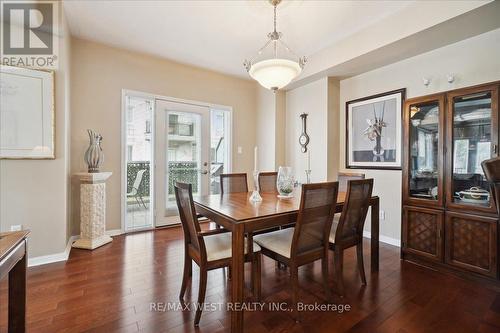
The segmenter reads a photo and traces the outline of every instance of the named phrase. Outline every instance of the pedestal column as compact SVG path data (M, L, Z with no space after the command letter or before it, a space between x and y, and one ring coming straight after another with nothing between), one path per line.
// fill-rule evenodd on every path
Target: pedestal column
M80 239L74 242L72 247L92 250L112 241L111 237L105 234L106 218L106 180L113 174L110 172L101 172L97 173L78 173L73 176L78 177L80 184Z

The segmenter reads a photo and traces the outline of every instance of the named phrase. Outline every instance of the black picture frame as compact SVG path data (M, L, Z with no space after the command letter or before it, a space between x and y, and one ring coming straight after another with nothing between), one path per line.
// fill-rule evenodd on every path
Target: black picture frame
M365 169L388 170L402 170L402 134L403 126L402 122L405 98L406 98L406 88L402 88L353 100L347 101L345 107L346 132L345 135L345 165L346 169ZM390 98L396 95L399 100L396 105L400 109L396 111L397 117L397 121L395 125L396 131L396 136L395 140L396 144L395 155L396 162L375 161L369 162L355 162L352 158L354 154L351 146L352 142L351 137L353 134L354 130L351 123L352 116L349 116L356 106L362 104L368 104L367 102L372 101L375 103L384 97ZM357 135L362 135L358 130Z

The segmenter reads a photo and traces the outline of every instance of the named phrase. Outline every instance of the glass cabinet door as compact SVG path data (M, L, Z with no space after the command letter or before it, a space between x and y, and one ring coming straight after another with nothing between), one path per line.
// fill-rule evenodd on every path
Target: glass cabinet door
M479 207L490 207L491 197L489 189L489 184L486 180L481 166L481 162L496 155L497 136L494 134L497 129L495 123L497 115L492 113L492 91L485 91L458 96L453 96L449 101L452 108L452 117L451 121L452 129L452 144L451 165L447 167L451 169L452 176L451 183L451 192L452 202L456 204L471 205Z
M410 104L409 108L408 137L409 141L408 172L408 194L409 198L414 198L435 201L441 200L442 192L440 189L440 166L441 160L440 137L440 125L441 113L439 100Z

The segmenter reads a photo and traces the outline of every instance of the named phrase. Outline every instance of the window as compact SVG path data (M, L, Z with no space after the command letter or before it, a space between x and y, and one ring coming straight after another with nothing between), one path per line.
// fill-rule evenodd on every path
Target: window
M463 174L467 173L468 168L469 156L469 139L459 139L455 140L454 147L454 173Z
M153 223L153 218L151 205L152 181L152 170L151 166L152 156L151 127L153 114L152 101L138 96L127 96L124 109L126 120L125 132L126 136L125 140L126 148L125 154L126 172L125 184L126 192L124 193L125 213L124 227L126 231L148 228L152 227Z
M475 173L483 174L483 170L481 166L481 162L485 160L490 158L491 144L491 142L486 141L484 142L478 142L477 145L476 155L475 168Z
M230 115L229 111L212 109L211 112L211 142L210 147L211 169L211 193L216 194L220 193L219 174L230 172Z

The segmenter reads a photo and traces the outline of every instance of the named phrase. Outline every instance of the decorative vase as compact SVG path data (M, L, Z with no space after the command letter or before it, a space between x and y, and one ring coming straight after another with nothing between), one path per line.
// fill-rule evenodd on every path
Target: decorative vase
M102 140L102 136L94 131L89 129L87 130L89 137L89 142L90 140L89 146L85 153L84 158L86 164L87 164L89 173L98 173L104 158L104 155L100 145Z
M374 148L373 149L373 154L376 156L380 156L384 155L385 151L381 144L381 134L376 136L376 144ZM381 130L380 131L381 133Z
M294 194L293 193L295 182L294 175L291 167L284 167L280 166L279 169L277 179L277 190L279 194L280 197L290 197Z

